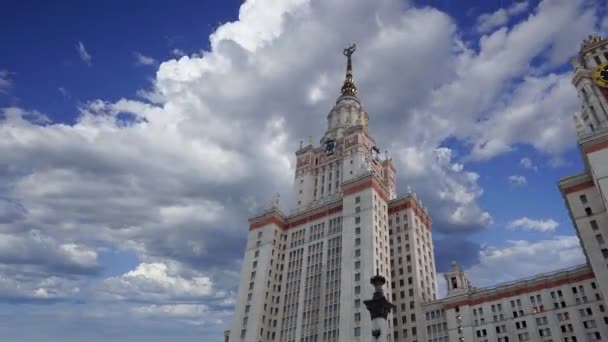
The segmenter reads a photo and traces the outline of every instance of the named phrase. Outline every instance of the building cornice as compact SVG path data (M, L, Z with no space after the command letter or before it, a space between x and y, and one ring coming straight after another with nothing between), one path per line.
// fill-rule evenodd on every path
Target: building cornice
M314 148L312 144L310 144L308 145L303 147L296 151L296 156L298 156L306 153L310 151L314 150Z
M603 149L608 148L608 128L602 128L597 131L583 137L579 139L579 144L583 152L586 154L592 153Z
M343 196L350 195L364 190L371 187L382 197L384 201L389 202L389 192L382 183L383 182L379 181L373 172L369 172L361 176L352 180L345 182L342 186Z
M329 216L333 215L342 211L343 207L342 203L342 199L338 199L338 200L315 207L295 214L291 216L287 219L288 223L287 228L293 228L307 223L313 221Z
M249 229L251 230L255 229L260 228L269 224L275 224L282 229L287 229L288 223L284 215L276 208L271 208L271 209L253 217L248 220L249 224Z
M330 216L342 211L342 199L340 199L335 201L323 204L306 210L290 216L286 217L277 209L272 209L249 219L249 229L251 230L263 227L270 224L275 224L282 229L285 230L299 226L325 217Z
M579 191L595 186L595 185L591 177L586 173L581 173L571 176L565 177L559 180L558 186L563 195L564 195Z
M264 212L249 219L249 229L251 230L263 227L269 224L275 224L284 230L292 228L329 216L333 215L343 210L342 198L332 201L294 214L286 217L276 208L271 209ZM375 175L370 172L362 176L343 184L343 197L366 189L372 187L385 201L389 201L388 191L385 188L377 179Z
M389 202L388 207L388 213L389 215L409 208L413 208L414 212L420 221L424 222L426 226L431 231L432 220L424 208L420 205L419 201L410 194L407 195L393 200Z
M486 288L474 289L467 293L441 299L445 304L445 309L451 309L460 306L472 306L487 302L518 296L529 293L536 292L564 285L595 278L591 268L586 264L570 268L537 275L526 279L522 279L512 282L499 284L495 286Z

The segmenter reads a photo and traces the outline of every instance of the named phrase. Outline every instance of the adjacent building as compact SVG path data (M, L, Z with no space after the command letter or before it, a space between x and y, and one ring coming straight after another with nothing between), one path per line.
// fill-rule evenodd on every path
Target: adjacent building
M378 272L386 278L386 291L396 308L388 317L389 341L399 342L492 341L502 342L517 341L608 341L608 316L605 299L608 292L608 217L606 213L606 197L608 189L608 40L593 35L583 42L580 53L571 61L575 69L573 81L581 99L581 112L575 116L579 144L585 167L583 173L559 180L559 186L587 258L585 265L485 288L473 288L466 272L453 263L450 271L444 274L448 289L447 297L438 300L435 260L429 213L413 192L397 197L396 168L386 152L383 158L368 126L370 118L358 96L353 76L352 57L356 46L343 50L348 62L340 96L327 116L327 129L318 144L301 145L296 152L297 163L294 178L294 200L291 213L285 214L278 207L278 199L266 210L251 218L232 327L226 338L232 342L264 342L371 341L371 321L362 301L370 298L374 288L367 281Z

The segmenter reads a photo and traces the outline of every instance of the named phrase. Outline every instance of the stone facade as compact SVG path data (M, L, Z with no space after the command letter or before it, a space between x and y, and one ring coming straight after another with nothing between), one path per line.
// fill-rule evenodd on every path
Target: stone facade
M440 300L422 304L425 314L423 331L425 338L420 341L436 342L455 341L498 342L519 341L601 341L604 336L608 336L608 315L602 294L594 275L589 266L584 265L573 268L535 276L531 278L480 289L473 288L465 284L463 288L455 288L448 282L448 296ZM462 270L448 272L450 276L457 277Z

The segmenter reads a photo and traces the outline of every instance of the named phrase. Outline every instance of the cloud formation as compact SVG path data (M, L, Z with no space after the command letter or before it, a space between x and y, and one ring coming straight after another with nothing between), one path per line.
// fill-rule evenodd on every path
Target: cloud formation
M485 33L489 32L495 28L503 26L508 23L509 18L521 14L527 10L529 5L527 1L522 1L518 2L514 2L510 7L506 8L501 8L496 11L492 13L487 13L480 15L477 19L477 31L481 33Z
M12 87L13 83L13 82L10 77L11 73L9 71L0 69L0 94L5 93Z
M531 169L535 171L539 170L538 169L538 167L533 163L531 159L527 157L522 157L524 158L521 158L519 165L524 168L527 169Z
M138 52L134 52L134 56L136 60L136 65L140 65L149 66L156 65L158 62L153 58L149 56L143 55L144 54Z
M553 232L559 225L559 223L552 219L538 219L540 220L531 219L527 217L524 217L511 221L507 226L508 229L521 229L530 231L549 232Z
M90 54L87 51L84 45L80 40L76 46L76 49L80 59L86 64L89 66L93 65L92 64L92 58Z
M474 287L489 287L508 282L583 264L587 262L576 236L560 236L534 242L523 240L508 240L504 246L487 245L478 252L478 263L472 266L462 265L458 262L468 273ZM445 295L447 289L443 275L437 276L441 296Z
M508 177L508 180L511 185L518 186L523 186L527 184L527 180L525 176L519 175L512 175Z
M576 93L569 83L570 72L552 73L550 68L562 65L596 21L593 10L578 0L542 2L531 16L472 41L464 41L454 19L436 9L407 7L399 1L354 1L345 7L341 1L246 1L241 7L238 21L221 25L210 38L210 50L187 56L176 50L177 58L160 62L152 87L141 92L145 99L94 100L81 105L74 123L51 122L36 110L15 107L0 109L0 235L12 244L0 248L0 296L7 301L45 302L87 299L94 309L89 322L174 322L192 325L200 316L221 318L212 332L218 339L229 319L238 281L248 216L260 210L275 192L281 192L284 210L289 211L294 168L294 154L301 140L324 133L326 116L338 94L345 62L340 49L353 40L360 47L354 57L355 77L364 106L370 113L370 129L382 149L389 150L398 170L400 195L410 185L431 213L435 232L446 235L441 248L468 248L463 262L478 285L546 271L546 265L567 266L582 259L577 242L571 237L557 237L540 243L513 241L504 246L482 248L459 237L488 227L494 218L480 203L484 195L479 173L470 170L469 160L488 160L511 151L518 144L526 144L543 153L558 156L575 140L570 116L577 107ZM103 266L104 248L133 253L137 261L130 269L106 276ZM81 41L77 47L81 59L90 66L91 58ZM502 279L492 279L495 269L505 266L506 273ZM521 269L517 263L534 259L539 263ZM458 256L446 252L437 260L448 261ZM442 77L428 77L431 64ZM560 263L546 263L543 251ZM463 148L450 147L450 139L462 143Z

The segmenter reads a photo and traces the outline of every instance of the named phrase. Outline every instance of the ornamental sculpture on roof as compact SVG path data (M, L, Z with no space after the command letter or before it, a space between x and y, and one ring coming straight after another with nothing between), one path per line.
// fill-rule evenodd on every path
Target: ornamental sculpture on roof
M606 42L606 39L597 34L592 34L594 35L589 35L587 39L584 39L582 43L581 44L581 50L585 50L589 48L595 47L595 46L600 44L601 43Z

